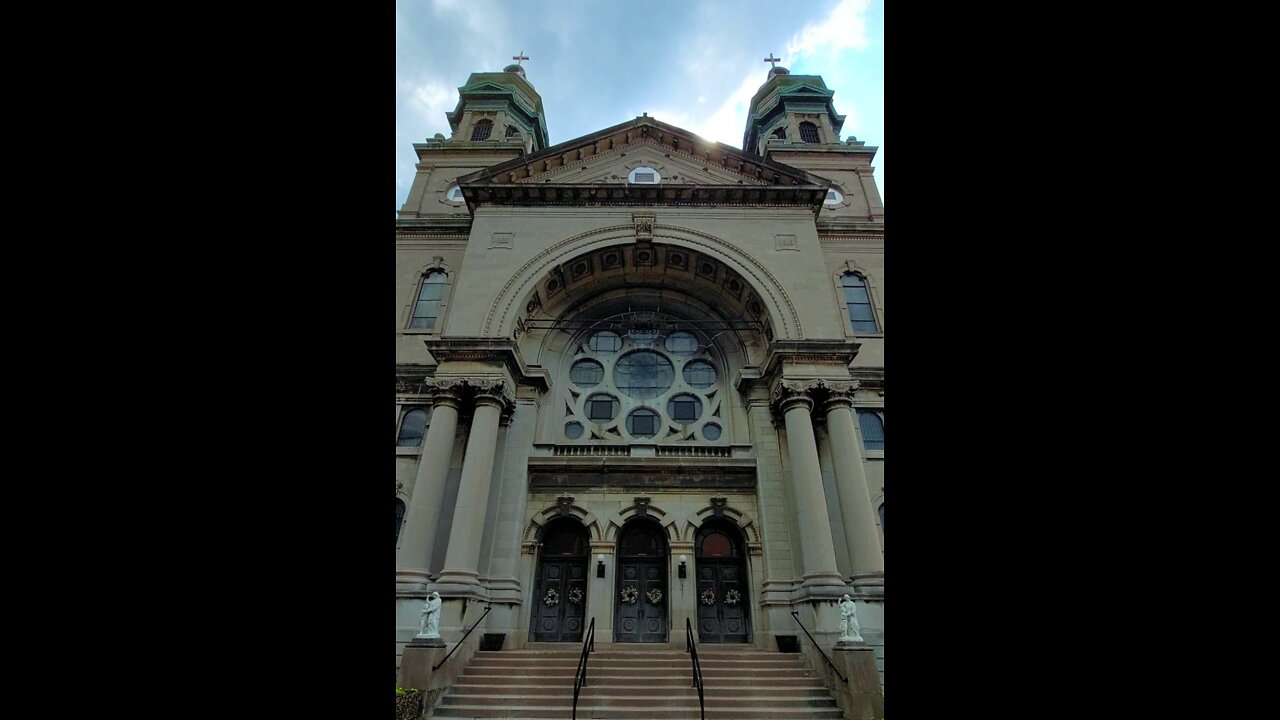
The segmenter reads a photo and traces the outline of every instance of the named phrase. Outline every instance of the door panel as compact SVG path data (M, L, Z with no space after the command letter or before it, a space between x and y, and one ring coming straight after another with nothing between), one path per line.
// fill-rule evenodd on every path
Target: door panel
M587 557L575 558L559 557L541 560L539 580L533 600L533 639L537 641L558 642L580 642L582 638L587 586L586 579ZM546 600L548 589L554 589L558 597L555 605L547 605ZM582 601L574 603L569 596L575 588L582 593Z
M750 640L747 591L742 564L739 559L697 559L698 640L707 643L744 643ZM726 604L726 594L731 590L736 591L738 598L734 604ZM711 604L707 604L703 597L711 600Z
M659 560L645 560L637 561L623 560L620 564L619 583L615 614L615 642L667 642L667 614L668 594L665 580L664 563ZM625 587L636 587L637 598L634 602L622 602L621 593ZM663 594L657 604L652 603L647 594L654 588Z

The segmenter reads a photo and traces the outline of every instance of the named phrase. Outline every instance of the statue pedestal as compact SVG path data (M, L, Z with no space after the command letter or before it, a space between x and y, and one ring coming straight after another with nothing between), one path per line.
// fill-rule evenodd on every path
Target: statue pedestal
M884 717L884 700L880 686L873 648L865 643L842 641L837 644L834 650L834 663L848 679L848 684L841 683L836 679L834 685L838 702L845 709L845 717L851 720L871 720Z
M446 646L442 637L438 635L434 636L429 636L417 635L408 643L408 647L441 648Z

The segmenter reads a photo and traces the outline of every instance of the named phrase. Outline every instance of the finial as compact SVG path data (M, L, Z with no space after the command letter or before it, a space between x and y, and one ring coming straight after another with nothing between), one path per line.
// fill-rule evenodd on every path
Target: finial
M769 56L762 61L769 62L772 70L776 66L776 62L778 62L782 59L773 57L772 51Z
M513 56L512 59L517 61L517 65L520 65L522 61L530 58L524 55L522 49L517 56Z

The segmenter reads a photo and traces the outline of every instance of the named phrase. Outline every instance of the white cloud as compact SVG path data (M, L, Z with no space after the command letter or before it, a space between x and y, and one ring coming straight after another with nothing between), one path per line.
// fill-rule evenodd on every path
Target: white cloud
M845 49L865 49L869 43L866 34L866 21L861 15L867 11L871 0L844 0L836 6L826 20L818 24L810 24L793 36L787 45L787 65L794 63L800 56L811 55Z

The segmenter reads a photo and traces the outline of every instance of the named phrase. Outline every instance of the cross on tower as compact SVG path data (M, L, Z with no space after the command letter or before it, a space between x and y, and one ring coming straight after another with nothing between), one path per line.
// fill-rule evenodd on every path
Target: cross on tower
M517 65L519 66L523 60L531 59L528 57L523 55L523 50L521 50L517 56L513 56L512 59L517 60Z
M776 67L775 63L781 60L781 58L774 58L771 52L769 56L762 61L770 62L772 68Z

